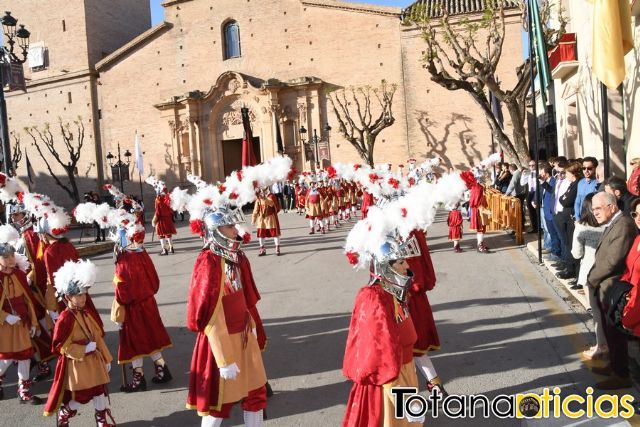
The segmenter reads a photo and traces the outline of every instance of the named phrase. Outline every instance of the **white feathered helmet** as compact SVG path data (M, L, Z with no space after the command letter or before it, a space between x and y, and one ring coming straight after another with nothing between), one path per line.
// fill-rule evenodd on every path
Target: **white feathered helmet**
M76 262L72 261L68 261L54 273L54 284L57 294L61 299L63 295L73 296L87 293L88 289L95 283L97 274L97 268L90 260L80 260Z
M165 182L158 179L153 176L150 176L145 179L146 183L153 186L155 191L157 195L160 195L168 192Z

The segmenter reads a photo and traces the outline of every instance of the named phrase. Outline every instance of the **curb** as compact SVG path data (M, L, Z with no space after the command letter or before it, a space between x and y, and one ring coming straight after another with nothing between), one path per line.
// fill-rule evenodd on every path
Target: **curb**
M576 290L570 289L569 280L566 280L557 278L556 274L559 270L551 266L552 262L543 258L543 263L545 268L554 276L554 280L558 282L563 285L567 292L572 295L575 299L581 303L583 307L587 310L590 308L588 300L586 294L581 294ZM533 254L537 260L538 252L537 240L534 240L526 244L527 249ZM582 289L586 292L587 291L586 287Z
M105 243L94 244L78 248L78 253L80 257L88 257L113 251L114 243L112 242L103 242Z

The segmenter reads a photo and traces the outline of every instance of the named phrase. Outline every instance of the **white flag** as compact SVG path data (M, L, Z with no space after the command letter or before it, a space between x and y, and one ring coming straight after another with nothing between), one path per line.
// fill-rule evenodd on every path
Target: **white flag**
M141 176L144 176L144 168L142 150L140 140L138 134L136 130L135 141L135 164L136 168Z

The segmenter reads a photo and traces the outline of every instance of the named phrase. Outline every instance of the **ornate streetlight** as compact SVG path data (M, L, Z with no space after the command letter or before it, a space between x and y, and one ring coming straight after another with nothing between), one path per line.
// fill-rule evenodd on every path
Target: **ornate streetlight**
M113 162L116 157L110 151L106 156L108 163L111 168L112 176L112 180L115 181L117 175L121 190L124 194L124 186L123 184L125 180L129 180L129 170L130 160L132 153L127 149L124 154L125 162L122 161L121 156L121 151L119 143L117 145L117 162Z
M10 79L13 73L13 69L19 66L19 71L22 71L22 65L27 59L29 44L30 32L22 25L16 30L18 20L12 16L10 12L6 10L5 15L1 20L1 24L5 38L5 45L0 48L0 66L2 70L0 74L0 134L2 138L3 168L5 173L9 176L13 165L11 165L11 150L9 136L7 109L4 94L4 87L10 83ZM21 50L21 57L18 57L14 50L16 42Z
M328 152L329 161L331 164L331 160L330 141L330 133L332 129L330 125L327 123L326 123L323 129L325 137L327 142L327 146Z

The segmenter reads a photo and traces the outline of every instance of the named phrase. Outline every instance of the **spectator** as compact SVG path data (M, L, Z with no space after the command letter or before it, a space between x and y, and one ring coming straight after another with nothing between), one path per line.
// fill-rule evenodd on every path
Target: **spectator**
M271 191L273 195L275 195L278 200L279 203L281 208L283 208L285 213L287 212L287 207L285 204L283 193L284 186L283 186L282 182L275 182L271 187Z
M561 259L561 244L557 230L553 218L554 214L555 200L554 192L556 185L556 179L553 175L553 167L549 164L542 164L539 170L539 178L542 191L543 222L545 231L545 246L550 252L545 258L549 260L559 262Z
M497 175L495 182L495 187L501 192L505 194L511 180L511 174L509 170L508 163L504 162L506 163L501 163L500 170Z
M526 183L523 187L522 182L522 172L515 163L509 164L509 169L512 175L512 177L506 192L505 195L515 197L519 199L521 204L522 210L521 216L522 220L522 225L524 228L525 219L524 212L524 208L526 197Z
M574 209L576 221L579 221L582 210L582 204L586 196L596 191L597 183L595 176L596 169L598 165L598 161L593 157L585 157L582 162L582 170L584 177L578 183L577 194Z
M587 282L587 277L595 261L595 257L596 249L604 231L596 219L592 211L592 199L595 193L591 193L586 196L581 206L582 211L580 216L580 220L576 222L572 247L572 254L574 258L580 260L580 267L577 282L571 289L582 289ZM598 304L598 299L593 292L587 292L590 309L593 317L596 345L587 350L582 353L583 357L589 360L604 358L608 353L608 349L604 332L603 319Z
M566 162L557 162L554 169L556 181L556 183L553 194L554 194L554 202L553 207L554 223L560 241L561 251L561 259L559 263L552 265L562 270L565 268L564 261L566 255L563 251L565 247L565 243L563 242L564 234L560 232L560 228L556 219L558 214L562 212L563 207L559 202L560 198L566 191L570 183L565 177L565 168L568 167L568 163Z
M558 202L561 208L558 212L555 218L556 224L562 243L562 256L564 263L565 271L558 272L557 277L561 279L569 279L576 278L578 264L571 254L571 250L573 241L574 223L574 209L578 183L581 176L581 165L578 163L573 163L565 169L565 180L569 183L562 195L558 198Z
M529 168L526 172L523 172L523 180L526 178L527 187L526 204L529 214L531 228L527 233L536 233L538 230L538 214L534 206L534 202L536 197L536 188L537 184L535 178L536 164L534 160L529 160L528 164Z
M625 214L629 215L631 211L631 203L634 201L635 197L633 194L628 191L625 181L621 178L614 176L610 176L605 182L605 191L610 194L614 195L617 201L618 208Z
M627 190L635 196L640 196L640 158L633 158L630 162L630 166L632 166L632 172L627 182Z
M284 186L284 194L286 205L285 204L285 209L290 211L293 210L294 201L295 197L295 190L293 185L290 181L286 181L285 185Z
M609 193L601 192L594 196L592 202L592 210L599 224L605 227L601 241L596 250L594 266L590 271L587 278L587 283L590 292L595 292L598 298L598 302L605 327L604 331L610 355L610 369L592 369L595 374L609 375L609 378L596 384L596 388L603 390L612 390L631 386L628 365L628 349L626 337L613 326L605 317L609 307L605 297L614 282L620 278L625 269L625 260L638 233L637 226L631 218L622 214L617 206L615 196Z
M100 242L102 240L103 242L106 241L106 230L101 228L98 222L94 221L93 224L96 236L94 243ZM88 194L90 200L87 201L97 204L95 205L100 205L102 202L100 195L96 191L91 191Z

